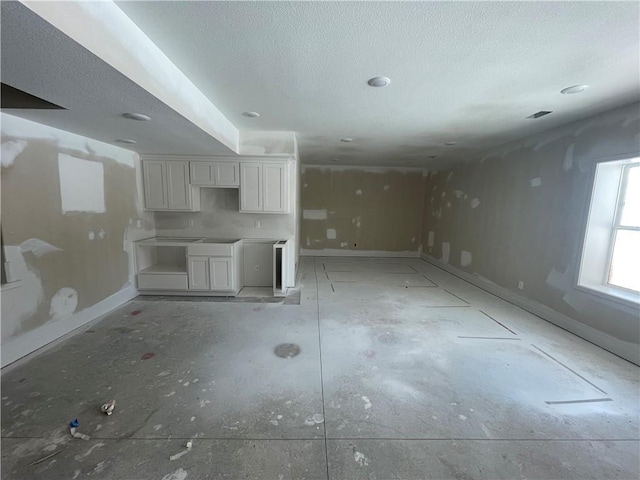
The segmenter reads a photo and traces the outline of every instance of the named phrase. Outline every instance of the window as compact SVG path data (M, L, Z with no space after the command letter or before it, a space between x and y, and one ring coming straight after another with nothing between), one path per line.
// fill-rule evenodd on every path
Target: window
M601 162L596 165L591 201L585 231L585 236L578 279L578 286L620 301L637 305L640 301L640 156L618 160Z
M615 221L612 234L610 262L608 273L608 284L614 286L640 292L640 163L623 166L622 178L616 210Z

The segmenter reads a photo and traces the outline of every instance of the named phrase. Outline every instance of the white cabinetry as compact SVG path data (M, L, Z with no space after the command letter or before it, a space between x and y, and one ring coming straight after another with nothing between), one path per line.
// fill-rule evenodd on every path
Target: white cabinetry
M242 262L242 253L240 249L241 242L227 243L215 243L194 243L187 246L187 253L188 257L187 266L189 281L189 290L201 290L237 293L242 286L240 281Z
M136 242L136 263L138 288L145 294L153 294L156 290L169 294L235 296L243 286L243 240L206 239L152 238Z
M237 188L239 185L239 162L223 162L201 161L190 161L190 175L191 177L190 184L194 186L209 187L214 187Z
M210 290L211 288L209 270L209 257L193 256L189 256L187 264L188 276L188 284L189 290Z
M240 212L245 213L288 213L289 209L288 180L288 164L284 162L240 162Z
M174 211L200 211L200 194L199 189L191 187L189 183L190 179L189 162L185 161L146 160L142 162L145 205L145 210Z
M233 261L232 257L219 257L189 256L187 263L188 267L189 290L222 290L226 291L234 289Z

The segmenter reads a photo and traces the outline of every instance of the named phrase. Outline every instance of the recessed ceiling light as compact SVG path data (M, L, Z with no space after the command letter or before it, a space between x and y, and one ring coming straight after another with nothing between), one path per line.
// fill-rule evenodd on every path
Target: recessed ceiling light
M347 143L353 142L353 139L351 138L343 138L339 141Z
M140 121L149 121L150 117L146 115L139 113L125 113L121 115L125 118Z
M451 146L456 145L457 142L453 141L449 141L445 142L446 147L447 146Z
M561 90L562 95L563 94L573 94L580 93L584 91L589 88L589 85L584 84L582 85L576 85L565 88Z
M129 139L116 139L115 141L119 143L130 144L135 144L139 143L135 140Z
M250 111L246 111L242 113L243 116L251 118L256 118L260 117L260 114L258 112Z
M385 87L390 84L391 80L387 77L383 76L377 76L368 80L367 84L373 87Z

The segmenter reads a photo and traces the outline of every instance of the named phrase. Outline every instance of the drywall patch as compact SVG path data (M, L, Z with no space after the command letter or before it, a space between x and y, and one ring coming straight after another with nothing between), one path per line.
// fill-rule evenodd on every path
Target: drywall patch
M450 173L449 171L449 173L446 180L448 182L450 181L454 173L452 170Z
M62 287L51 299L49 315L53 318L58 319L70 316L76 310L78 303L78 296L77 291L72 288L66 287Z
M362 190L359 189L355 191L355 194L358 195L362 195Z
M448 263L449 262L450 250L450 243L448 242L443 242L442 245L442 255L441 259L444 263Z
M463 250L461 253L460 264L462 267L466 267L472 264L472 256L470 252L466 251Z
M540 177L536 177L530 180L530 184L532 188L536 188L540 186L541 184L541 179Z
M89 161L61 153L58 157L58 164L61 198L61 205L63 214L71 212L105 213L104 186L104 168L102 163Z
M340 246L343 248L347 247L348 246L348 242L341 242Z
M20 287L7 290L2 292L2 341L20 332L22 321L31 317L37 312L40 303L44 301L44 293L41 280L37 271L27 266L20 246L5 245L5 251L6 261L9 269L8 273L9 281L21 281Z
M323 220L327 219L327 210L303 210L303 219L310 220Z
M573 165L573 159L575 144L572 144L567 148L563 162L563 169L566 174L572 167Z
M326 231L326 235L327 239L331 240L336 239L336 230L334 229L327 229Z
M95 239L95 233L93 231L89 231L88 234L88 238L91 242L92 241Z
M477 208L480 204L481 203L479 199L477 198L475 198L471 200L470 204L472 209L473 209Z
M31 238L26 240L20 244L20 249L21 253L31 252L34 255L39 258L43 256L48 253L59 251L63 250L50 244L42 240L35 238Z
M98 234L98 235L100 239L104 239L106 237L107 233L104 229L105 228L101 228Z
M388 189L389 191L390 186L388 185L384 185L383 188L383 190L387 191Z
M427 243L428 247L432 247L434 246L434 242L435 232L433 231L429 231L428 236Z
M1 166L6 168L12 166L15 160L22 152L27 146L27 142L23 140L9 140L1 144L1 149L0 160Z
M458 199L462 198L463 194L464 194L463 191L459 190L455 190L454 193L454 194Z

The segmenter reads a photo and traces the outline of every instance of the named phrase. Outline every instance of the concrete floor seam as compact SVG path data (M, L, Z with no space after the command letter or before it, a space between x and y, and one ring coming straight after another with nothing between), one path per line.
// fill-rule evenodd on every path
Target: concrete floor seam
M318 338L320 369L321 393L323 423L324 445L326 468L327 480L330 479L328 451L327 441L326 420L324 390L323 367L322 354L322 341L321 337L320 314L319 289L316 262L316 258L315 256L313 264L316 283L316 310L317 318ZM333 283L331 287L334 292Z

